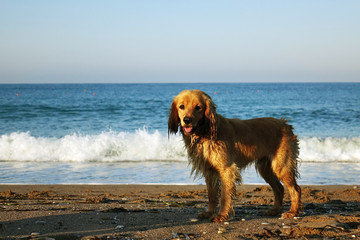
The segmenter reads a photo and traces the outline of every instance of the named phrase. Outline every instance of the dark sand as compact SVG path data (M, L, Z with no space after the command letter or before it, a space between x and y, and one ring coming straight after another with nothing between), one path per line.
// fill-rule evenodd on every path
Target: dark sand
M0 239L281 239L307 239L311 238L326 239L360 239L360 186L302 186L304 209L303 214L293 219L280 219L280 215L276 217L267 217L262 213L272 205L273 197L271 190L266 186L259 186L247 185L239 186L234 200L235 216L228 222L221 224L215 224L208 221L195 219L198 213L205 210L207 205L207 195L204 186L124 185L0 185ZM286 192L284 211L289 209L289 197Z

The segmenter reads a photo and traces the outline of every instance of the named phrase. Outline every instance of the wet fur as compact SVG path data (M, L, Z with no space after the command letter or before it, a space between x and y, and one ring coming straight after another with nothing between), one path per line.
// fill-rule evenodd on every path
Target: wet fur
M301 189L297 184L296 179L298 174L297 167L297 159L299 152L297 136L293 134L292 127L285 119L263 118L244 120L226 118L216 113L216 107L210 96L199 90L185 90L173 99L170 109L168 127L168 132L176 134L180 128L192 167L192 173L204 176L208 192L209 204L208 211L199 214L199 218L207 218L215 222L225 222L233 213L231 200L236 188L235 184L241 182L240 170L253 163L260 174L271 187L275 196L274 207L266 213L270 215L276 215L280 213L283 204L284 188L280 181L287 187L291 197L291 209L282 215L283 218L290 218L299 214L301 207ZM220 201L220 212L215 211Z

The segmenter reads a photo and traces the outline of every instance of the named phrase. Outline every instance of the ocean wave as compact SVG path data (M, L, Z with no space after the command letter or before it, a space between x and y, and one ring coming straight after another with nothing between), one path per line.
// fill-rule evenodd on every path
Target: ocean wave
M151 133L145 129L140 129L134 133L122 132L116 133L112 131L106 132L96 135L85 135L78 133L67 135L61 138L48 138L31 136L29 132L18 132L7 135L0 136L0 160L5 161L27 161L84 162L105 162L128 161L187 161L187 157L182 142L180 138L170 138L169 140L157 131Z
M299 143L300 151L299 157L302 161L315 162L360 162L360 137L346 138L336 138L332 137L322 138L313 137L311 138L306 138L300 139Z
M28 132L15 132L0 136L0 161L8 161L55 162L113 162L136 161L187 161L187 155L181 137L178 135L169 137L157 131L150 132L146 129L140 129L132 133L126 132L117 132L109 131L94 135L76 133L59 138L34 137ZM334 137L322 138L313 137L311 138L301 138L299 142L300 148L300 153L299 157L302 161L313 162L360 162L360 137L348 138L332 138Z

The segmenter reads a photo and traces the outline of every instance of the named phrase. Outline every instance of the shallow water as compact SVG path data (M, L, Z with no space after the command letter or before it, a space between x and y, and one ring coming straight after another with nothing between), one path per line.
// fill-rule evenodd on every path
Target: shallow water
M206 184L202 178L195 178L190 175L190 168L186 162L168 162L148 161L146 162L93 163L45 163L23 162L19 163L9 162L1 162L2 172L0 179L0 183L33 184L202 184ZM324 167L324 163L304 162L299 166L300 178L297 182L302 185L340 185L359 184L360 163L354 163L342 162L332 163L331 166ZM260 177L252 165L242 171L243 184L266 184L264 180Z

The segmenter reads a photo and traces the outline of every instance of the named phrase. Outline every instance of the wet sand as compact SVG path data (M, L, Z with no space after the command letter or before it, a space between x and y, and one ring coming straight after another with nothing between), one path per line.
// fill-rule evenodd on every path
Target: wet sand
M304 204L303 212L299 217L292 219L280 219L280 215L276 217L268 217L263 214L272 205L273 197L272 192L268 186L243 185L238 187L234 202L235 216L226 223L218 224L196 219L198 213L205 210L207 205L207 194L204 186L191 185L37 185L0 185L0 239L158 239L291 239L327 238L342 239L360 239L360 186L302 186L302 200ZM290 202L288 193L286 193L284 211L288 210Z

